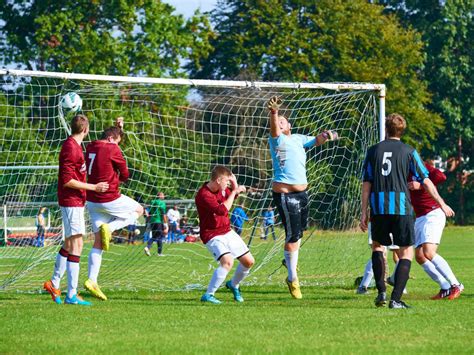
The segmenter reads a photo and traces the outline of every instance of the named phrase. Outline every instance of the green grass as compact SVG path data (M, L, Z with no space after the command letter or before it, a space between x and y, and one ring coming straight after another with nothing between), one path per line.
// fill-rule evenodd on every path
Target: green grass
M216 294L224 303L218 307L199 303L200 291L178 292L108 291L109 301L101 302L84 295L95 304L91 308L55 305L47 294L29 294L10 292L0 293L0 316L1 332L0 353L58 353L62 352L77 353L259 353L271 352L300 354L320 352L335 353L474 353L474 301L472 289L474 282L474 265L472 258L474 243L474 227L458 228L452 227L446 229L439 252L448 260L456 274L466 287L465 292L456 301L432 301L428 298L437 292L437 287L415 263L412 268L413 279L408 282L408 294L403 299L415 308L407 310L376 309L373 305L374 294L367 296L356 295L352 289L308 286L303 288L304 299L299 301L291 299L283 283L283 275L279 275L282 282L276 285L243 287L244 304L234 304L229 292L223 289ZM311 258L305 258L304 263L311 263Z

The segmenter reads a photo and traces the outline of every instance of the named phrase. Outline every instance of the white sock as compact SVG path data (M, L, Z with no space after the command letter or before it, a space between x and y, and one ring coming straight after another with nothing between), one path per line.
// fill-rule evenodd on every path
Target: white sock
M68 288L67 297L70 298L77 294L77 290L79 275L80 265L78 261L74 261L68 260L67 263L68 284Z
M56 260L53 273L51 280L54 288L59 289L60 289L60 281L66 270L67 258L58 252L57 257L56 255Z
M363 287L367 288L372 280L373 276L372 260L369 260L366 265L365 268L364 274L360 284L359 287Z
M460 284L456 277L455 276L446 260L441 256L437 254L433 257L431 261L435 266L436 268L444 277L451 285L458 285Z
M288 280L291 282L297 279L297 267L299 250L294 251L290 252L291 251L284 250L284 255L288 272Z
M220 264L214 272L208 287L207 289L207 293L210 294L214 295L214 294L224 281L229 271L225 268L222 266Z
M236 269L233 277L231 281L231 285L236 288L238 288L240 283L244 278L248 276L250 270L251 269L244 266L240 263L239 264Z
M103 250L94 248L92 248L89 254L88 261L88 278L94 282L97 282L98 276L100 270Z
M439 284L440 288L445 290L450 288L450 284L437 269L435 265L429 260L428 260L423 264L421 265L425 272L429 275L432 280Z
M138 218L138 213L136 212L132 212L129 217L125 219L119 218L114 219L113 221L109 223L109 227L111 232L115 231L134 223Z

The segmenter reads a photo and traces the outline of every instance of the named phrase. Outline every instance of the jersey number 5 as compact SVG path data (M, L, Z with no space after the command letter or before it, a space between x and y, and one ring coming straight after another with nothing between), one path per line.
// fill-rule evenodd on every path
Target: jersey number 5
M89 153L90 164L89 165L88 171L88 175L91 175L92 168L96 155L95 153Z
M392 157L392 152L384 152L382 163L382 174L383 176L387 176L391 173L392 165L391 160L390 162L389 158ZM386 170L384 167L386 163L387 167Z

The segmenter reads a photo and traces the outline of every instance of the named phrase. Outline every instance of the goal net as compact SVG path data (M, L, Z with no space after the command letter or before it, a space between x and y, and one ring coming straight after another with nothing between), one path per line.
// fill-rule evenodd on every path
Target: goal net
M287 272L282 266L284 233L277 210L274 229L264 230L263 214L272 204L271 192L272 170L268 141L270 120L265 103L275 94L283 99L283 114L290 119L293 133L316 135L326 129L336 130L342 139L308 150L307 155L310 206L309 223L300 253L300 277L303 285L346 285L361 273L369 255L366 237L357 230L360 207L360 182L361 168L367 148L379 140L379 91L383 86L364 84L313 84L259 83L112 77L33 72L3 71L0 95L0 229L0 290L39 291L43 282L51 277L55 258L63 239L61 216L56 199L59 151L68 134L71 115L58 109L61 96L69 92L77 92L83 100L82 112L90 119L90 132L84 144L99 138L102 131L113 124L116 117L124 116L126 139L120 144L131 173L130 181L121 187L121 192L147 206L160 191L164 192L167 209L177 205L181 214L187 217L186 227L164 246L164 256L158 258L156 244L151 248L151 257L144 254L144 240L150 237L146 222L142 217L137 223L138 234L130 238L126 229L116 235L109 251L104 253L99 282L102 288L164 290L204 288L217 264L198 238L198 219L193 199L200 186L208 180L212 167L217 164L227 165L249 191L238 199L248 216L242 235L257 261L246 284L281 284ZM87 259L93 238L88 221L81 262L80 286L87 277ZM36 215L41 206L47 207L48 224L43 242L38 240L35 224Z

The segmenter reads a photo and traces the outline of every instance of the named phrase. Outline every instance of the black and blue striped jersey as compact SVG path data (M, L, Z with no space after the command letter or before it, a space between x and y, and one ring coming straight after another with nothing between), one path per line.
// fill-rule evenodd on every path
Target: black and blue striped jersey
M407 182L410 171L414 179L421 183L429 174L416 150L396 139L387 139L369 148L363 167L363 181L372 183L370 198L371 215L413 215L413 211Z

